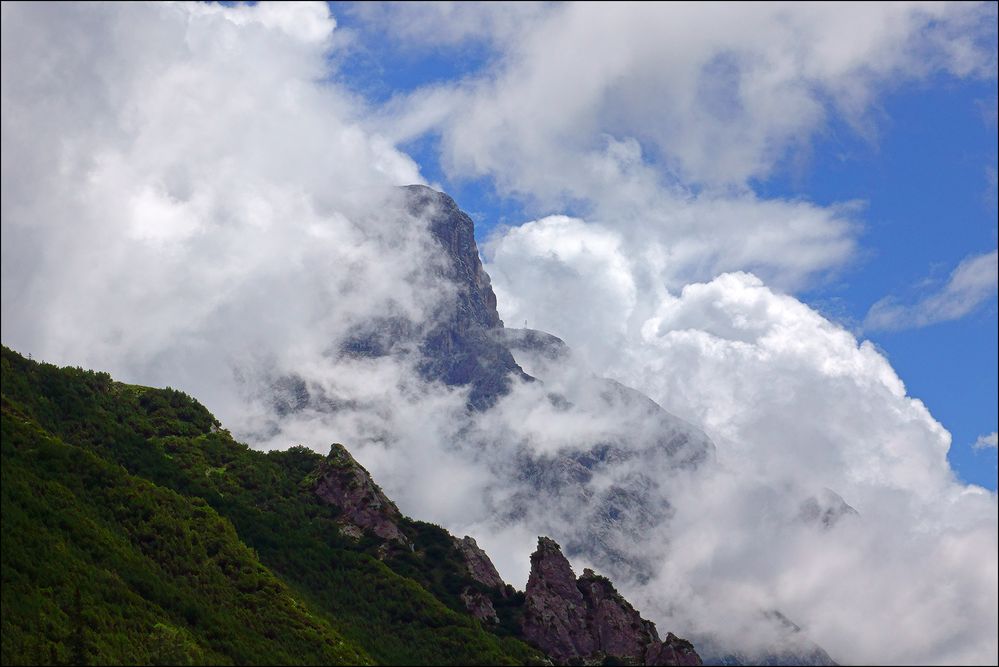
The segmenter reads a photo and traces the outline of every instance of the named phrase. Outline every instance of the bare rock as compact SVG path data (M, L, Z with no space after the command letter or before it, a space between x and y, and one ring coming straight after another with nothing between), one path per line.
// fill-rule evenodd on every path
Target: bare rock
M456 547L464 559L466 567L471 578L489 588L495 588L505 593L506 585L486 553L480 548L472 537L466 535L463 539L453 538Z
M586 605L582 594L576 584L576 577L558 544L546 537L540 537L537 549L531 557L532 567L526 589L525 608L522 628L525 639L534 644L559 663L565 663L574 658L596 654L597 645L588 627Z
M646 651L644 664L652 666L697 666L702 665L701 659L690 642L675 636L673 633L668 633L664 641L650 645Z
M577 582L577 586L582 593L588 612L587 619L590 631L593 635L600 650L606 654L616 656L643 656L647 646L659 640L654 624L641 618L640 614L618 593L611 582L606 578L596 574L587 568Z
M491 600L488 596L481 592L466 588L461 593L460 598L465 607L472 616L485 623L498 623L499 619Z
M372 480L367 470L356 461L342 445L333 443L329 454L312 475L314 491L319 498L341 510L341 519L345 525L342 532L349 535L357 534L357 530L369 531L385 540L393 540L409 547L409 541L398 527L402 516L397 507Z
M522 629L524 638L542 650L558 664L600 664L611 658L622 664L643 665L701 665L701 660L690 643L669 633L665 642L660 640L655 624L642 618L638 611L618 593L610 581L588 569L577 579L557 543L547 537L540 537L537 549L531 558L532 568L526 592Z

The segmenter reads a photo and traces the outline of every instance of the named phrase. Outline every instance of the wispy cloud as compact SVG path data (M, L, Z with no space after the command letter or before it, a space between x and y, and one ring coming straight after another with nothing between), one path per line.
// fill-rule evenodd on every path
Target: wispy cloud
M987 435L983 435L979 436L973 446L974 449L978 450L990 448L995 450L999 444L999 435L997 432L993 432Z
M915 304L898 304L893 297L887 297L874 304L870 309L864 321L864 329L869 331L884 330L890 331L922 327L941 322L958 319L971 313L997 293L997 250L992 252L967 258L958 265L943 288L926 296Z

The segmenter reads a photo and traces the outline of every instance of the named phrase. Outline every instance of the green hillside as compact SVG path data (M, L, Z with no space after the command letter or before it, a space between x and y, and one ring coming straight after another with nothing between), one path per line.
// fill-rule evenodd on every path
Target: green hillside
M324 457L302 447L263 454L235 441L205 408L182 392L120 384L107 374L35 363L4 347L2 354L3 484L2 529L2 663L91 663L385 664L522 664L539 662L544 657L510 635L514 611L496 604L505 623L491 632L462 610L456 592L471 583L443 529L407 520L403 527L416 547L416 553L389 552L371 535L356 542L339 534L336 508L319 502L309 487L310 475Z

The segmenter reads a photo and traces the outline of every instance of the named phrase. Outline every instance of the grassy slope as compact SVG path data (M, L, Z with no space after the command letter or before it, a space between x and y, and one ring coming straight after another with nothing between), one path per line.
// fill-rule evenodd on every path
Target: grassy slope
M111 548L110 543L94 548L71 569L59 565L63 552L80 549L78 536L67 530L74 508L90 507L97 515L117 505L100 495L81 503L92 489L69 474L58 482L77 489L58 506L47 500L36 506L23 500L36 483L12 487L11 518L9 523L6 479L44 475L47 467L18 455L7 461L7 429L27 421L32 427L18 438L28 443L47 441L115 470L142 488L132 495L145 499L163 493L228 525L215 512L235 525L234 543L268 567L260 576L276 575L303 616L334 638L338 632L347 641L340 650L358 649L348 660L364 660L363 651L382 664L513 664L538 661L539 655L520 642L485 631L478 622L457 610L456 590L468 583L442 529L418 522L406 523L419 548L416 555L394 554L386 560L395 570L371 555L376 545L370 540L358 544L340 536L335 524L336 509L318 503L304 482L322 457L303 448L263 454L234 441L205 408L181 392L123 385L104 374L31 362L4 347L2 359L4 414L4 663L19 658L48 660L46 638L65 636L68 626L67 597L78 583L118 571L93 561ZM206 632L205 611L185 617L183 607L179 618L167 615L147 628L157 614L149 611L144 625L119 631L120 641L148 645L189 643L209 661L282 662L273 652L253 651L237 656L188 635ZM30 615L42 585L28 565L32 558L67 574L51 586L58 601L50 604L50 615L62 619L56 628L33 624ZM185 514L179 510L159 517L160 524L145 537L184 533ZM237 620L247 607L238 599L217 613L258 637L266 632ZM36 556L8 559L8 523L14 526L9 538L16 548L36 548ZM112 604L84 596L85 606L102 612ZM307 662L332 662L338 657L318 660L304 648L295 659ZM68 546L57 557L38 555L54 552L42 545L61 542ZM111 630L96 625L92 635L110 643ZM243 646L239 638L218 631L219 640ZM200 579L176 584L199 593ZM21 628L8 642L7 627L19 623ZM141 536L126 532L122 541L134 544ZM142 604L153 604L144 589L137 592ZM107 526L122 528L112 510ZM14 590L15 608L5 601ZM155 581L175 581L171 577L155 576ZM37 520L48 515L55 526ZM22 582L20 590L12 586L14 578ZM70 649L65 640L56 651ZM268 618L256 611L253 618Z

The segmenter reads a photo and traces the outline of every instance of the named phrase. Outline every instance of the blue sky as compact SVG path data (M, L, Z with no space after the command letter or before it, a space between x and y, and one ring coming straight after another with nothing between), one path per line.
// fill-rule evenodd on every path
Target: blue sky
M994 111L996 82L963 82L943 80L897 92L885 99L876 143L863 142L843 128L834 129L815 149L815 158L797 188L787 179L764 184L766 190L795 192L821 203L859 197L867 202L863 245L868 254L831 286L804 295L806 300L822 309L828 300L834 300L827 312L848 322L861 322L868 307L888 293L910 300L946 280L950 270L968 255L987 252L996 245L996 190L988 169L995 169L997 138ZM995 297L962 319L894 332L865 332L884 351L914 397L922 399L955 438L948 458L963 480L996 489L996 452L972 449L977 436L997 430L997 315Z
M807 150L792 154L764 177L751 179L752 189L760 198L802 199L823 206L854 200L863 201L857 251L843 264L795 295L822 313L872 342L887 356L912 396L921 399L954 437L948 458L960 479L996 490L996 449L972 447L978 437L997 430L997 313L995 293L962 318L892 331L863 329L864 317L873 304L887 296L900 303L916 304L921 296L941 288L960 261L996 248L997 197L996 192L996 78L970 78L940 72L930 77L884 87L860 128L835 115L811 138ZM350 4L331 3L340 28L355 35L350 48L337 54L335 78L376 106L426 86L446 85L482 74L495 64L498 50L484 40L467 39L456 44L413 43L400 38L381 23L360 15ZM496 224L516 225L545 213L574 213L571 205L556 209L534 208L521 197L502 192L488 175L471 177L442 168L439 134L431 130L399 145L416 160L428 181L442 185L475 218L480 242L486 239Z

